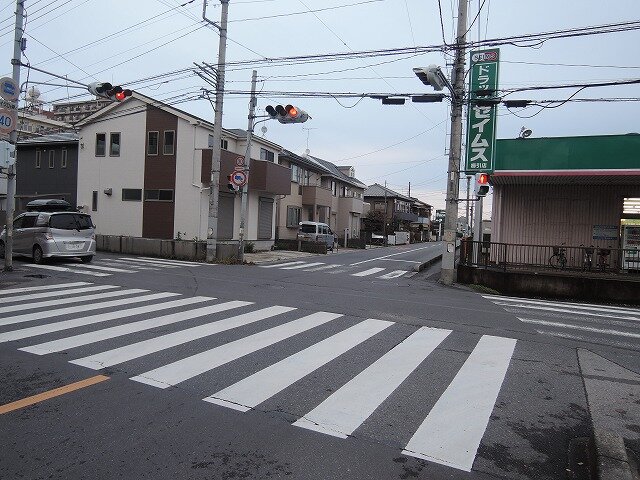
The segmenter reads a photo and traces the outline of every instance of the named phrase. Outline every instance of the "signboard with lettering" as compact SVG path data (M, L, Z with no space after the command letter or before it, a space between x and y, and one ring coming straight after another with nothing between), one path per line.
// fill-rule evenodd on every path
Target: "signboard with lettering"
M498 86L499 62L499 49L486 50L471 52L471 58L469 88L469 96L465 172L470 173L479 172L492 173L494 169L497 105L490 106L480 105L475 101L483 99L490 99L495 96Z
M619 236L619 226L615 225L593 225L592 240L618 240Z
M13 102L18 99L19 94L19 90L17 85L15 81L11 78L7 77L2 77L0 80L0 97L8 101Z

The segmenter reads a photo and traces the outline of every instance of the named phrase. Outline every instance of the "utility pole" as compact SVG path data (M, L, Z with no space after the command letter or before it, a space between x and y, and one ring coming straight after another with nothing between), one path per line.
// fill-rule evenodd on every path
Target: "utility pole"
M253 69L251 88L251 95L249 105L249 110L247 134L247 142L244 160L244 172L246 176L246 183L242 186L241 193L241 213L240 222L238 259L241 264L244 262L244 250L245 228L247 213L249 178L251 151L251 143L254 126L256 99L255 95L257 78L257 71Z
M467 15L467 1L459 0L456 45L456 53L453 74L453 89L451 119L451 133L447 183L446 208L444 227L444 242L440 280L444 285L453 285L455 277L456 226L458 207L459 183L462 135L462 113L465 89L464 84L465 50Z
M212 160L208 218L207 241L206 262L213 262L216 257L218 230L219 189L220 175L221 147L222 125L226 54L228 10L229 0L220 0L222 6L221 11L221 20L219 26L210 20L206 18L206 10L207 0L204 0L203 9L203 19L219 29L219 42L218 61L216 73L216 85L214 126L213 137Z
M13 271L12 255L13 251L13 222L15 203L16 180L15 163L8 166L7 173L6 219L5 258L4 271ZM25 0L16 0L16 15L14 37L14 50L13 57L11 61L12 66L12 78L19 90L20 83L20 73L22 46L22 40L24 17L24 6ZM17 161L17 128L10 133L9 141L16 147L15 153ZM19 102L19 91L18 96L15 101L16 110Z
M387 183L385 179L384 191L385 209L385 215L383 228L384 242L384 247L388 246L387 225L387 214L388 210L387 199Z
M466 199L466 217L465 236L468 236L470 231L472 227L470 221L470 216L469 218L470 210L470 184L471 176L467 175L466 180L467 178Z

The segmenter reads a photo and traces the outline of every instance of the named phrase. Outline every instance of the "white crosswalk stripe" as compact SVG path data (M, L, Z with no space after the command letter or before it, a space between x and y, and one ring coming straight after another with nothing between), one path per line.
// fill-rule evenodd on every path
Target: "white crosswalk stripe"
M29 293L24 295L10 296L0 298L0 304L10 303L28 300L34 300L53 297L73 295L84 293L118 288L117 286L103 285L93 286L77 288L72 288L53 292ZM69 298L65 302L69 302ZM8 311L3 309L4 312Z
M4 289L0 290L0 296L9 295L16 293L21 293L37 291L38 292L45 290L61 289L66 288L83 286L92 285L88 282L72 282L68 283L49 285L45 285L30 287L22 287L10 289Z
M245 376L222 384L202 399L214 408L230 408L240 412L272 408L269 402L281 395L292 396L289 388L302 381L314 381L314 375L321 369L342 371L349 353L368 360L363 367L335 386L312 392L315 407L299 411L294 426L339 438L346 438L371 421L408 440L399 448L404 454L470 471L507 373L516 345L515 339L477 335L478 341L470 356L452 346L457 340L456 333L446 329L400 325L385 320L369 319L355 322L346 315L328 312L298 312L293 306L260 306L244 300L219 300L212 297L188 297L168 292L149 293L143 290L69 282L53 286L19 288L0 291L0 299L11 303L11 298L24 298L30 291L48 300L25 303L19 315L5 316L4 304L0 304L0 326L38 320L39 324L24 328L0 331L0 343L40 337L38 341L14 346L23 352L39 355L67 352L73 364L98 370L142 358L148 359L143 363L132 363L131 380L163 389L186 382L195 382L198 376L214 370L223 377L238 371L231 363L246 356L252 363L256 354L267 364ZM426 361L439 347L465 356L464 362L449 385L437 396L426 418L416 418L412 425L394 426L396 422L383 422L393 403L388 401L394 395L415 395L406 388L408 378L429 390L433 365ZM73 290L79 305L40 311L41 305ZM208 349L199 341L233 329L233 339ZM119 300L90 303L98 288L109 287L99 295L120 294ZM306 332L305 346L281 355L282 349L290 349L298 343L286 341ZM174 347L192 344L197 350L184 353ZM401 326L404 340L391 342ZM100 309L107 310L89 316L83 313ZM387 350L370 347L384 344L386 338ZM82 346L82 355L69 355ZM171 350L173 356L170 361L163 353ZM294 401L302 401L298 390ZM137 368L150 363L156 367Z
M502 307L508 312L513 313L521 322L533 326L539 334L598 344L608 344L628 349L630 344L637 349L640 343L629 343L640 339L640 308L589 304L583 303L522 298L497 295L484 295L483 297Z
M62 266L35 264L23 263L20 265L29 268L40 269L45 270L65 272L94 276L99 277L103 277L112 275L108 273L96 272L88 271L70 267L62 267Z
M135 273L135 270L126 269L95 265L82 264L82 265L79 264L75 266L76 268L94 270L117 273Z
M330 274L339 274L346 273L354 277L365 277L374 276L379 279L386 280L394 279L402 277L410 278L415 273L404 270L393 270L381 275L377 275L388 269L380 267L374 267L359 271L354 271L354 265L346 266L339 264L326 264L322 262L291 261L283 263L268 265L260 265L260 268L287 270L297 270L305 272L320 272Z
M368 269L367 270L351 274L353 276L361 277L366 276L373 275L377 273L381 272L385 270L384 268L376 267Z
M102 265L117 267L130 266L131 262L123 260L117 259L112 259L108 261L106 260L97 260L93 262ZM135 269L139 271L152 270L157 271L163 268L159 266L156 267L135 265Z

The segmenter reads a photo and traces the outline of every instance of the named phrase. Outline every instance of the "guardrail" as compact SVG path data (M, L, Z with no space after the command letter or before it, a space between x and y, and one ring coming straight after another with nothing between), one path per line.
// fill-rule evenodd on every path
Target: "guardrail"
M640 273L640 248L619 249L608 246L598 246L538 245L514 244L465 240L461 244L460 264L480 268L491 268L504 270L543 269L562 271L577 271L587 273Z

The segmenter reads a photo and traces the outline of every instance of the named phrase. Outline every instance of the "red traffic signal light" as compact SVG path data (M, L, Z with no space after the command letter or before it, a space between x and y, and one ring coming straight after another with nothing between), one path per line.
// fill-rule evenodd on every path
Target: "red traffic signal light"
M489 182L490 178L489 174L485 173L480 173L478 176L478 183L479 185L477 191L477 195L478 197L482 197L486 196L489 190Z
M99 97L101 97L116 101L123 101L128 97L132 95L132 91L128 89L124 89L120 86L114 86L110 83L106 83L94 82L87 86L89 92Z
M304 111L292 105L288 105L284 106L280 105L273 106L269 104L265 109L269 116L273 119L275 119L284 124L291 123L301 123L305 122L311 117Z
M489 182L489 175L485 173L480 173L478 179L478 184L483 185L487 185Z

